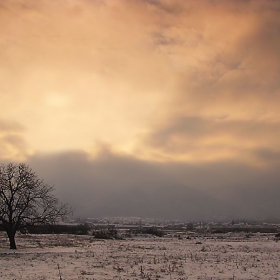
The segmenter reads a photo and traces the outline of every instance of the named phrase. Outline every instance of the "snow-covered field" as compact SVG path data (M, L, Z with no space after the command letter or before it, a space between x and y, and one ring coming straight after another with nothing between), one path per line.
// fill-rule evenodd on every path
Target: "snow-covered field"
M89 236L59 235L17 235L18 250L7 249L8 241L5 235L0 233L0 280L27 279L33 280L53 279L60 280L58 264L60 268L61 279L65 280L78 279L114 279L118 280L137 279L166 279L170 280L203 279L280 279L280 242L275 242L272 235L264 235L256 234L248 238L243 234L216 235L206 237L202 235L192 239L137 237L124 240L97 240Z

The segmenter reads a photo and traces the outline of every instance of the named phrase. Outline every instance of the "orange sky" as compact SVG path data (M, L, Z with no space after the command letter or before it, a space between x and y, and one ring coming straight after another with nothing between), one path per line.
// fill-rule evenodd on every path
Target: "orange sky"
M125 0L27 0L7 0L0 3L0 159L5 160L24 160L32 155L54 153L63 151L82 150L94 156L98 149L106 147L115 153L126 154L141 159L161 161L185 161L195 163L223 160L236 160L259 166L270 166L280 161L280 90L279 86L280 68L280 3L276 1L235 1Z

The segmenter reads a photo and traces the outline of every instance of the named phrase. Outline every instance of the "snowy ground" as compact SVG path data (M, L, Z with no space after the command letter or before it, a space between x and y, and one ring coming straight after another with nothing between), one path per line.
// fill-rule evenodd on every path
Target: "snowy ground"
M202 236L190 239L166 238L132 238L124 240L96 240L89 236L57 235L17 235L18 250L7 250L8 242L6 236L1 232L0 237L0 280L26 279L34 280L53 279L60 280L58 266L59 264L62 280L82 279L95 280L106 279L126 280L131 279L166 279L170 280L203 279L280 279L280 242L276 243L273 239L273 235L260 235L256 234L249 238L241 234L230 234L217 237L216 235L206 237Z

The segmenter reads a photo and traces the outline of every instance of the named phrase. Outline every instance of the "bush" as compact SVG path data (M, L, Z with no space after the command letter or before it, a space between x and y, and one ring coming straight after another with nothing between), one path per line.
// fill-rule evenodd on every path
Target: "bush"
M97 239L122 239L122 238L118 233L116 229L103 229L101 230L97 230L93 231L93 236Z
M152 235L160 237L163 237L164 235L163 231L162 231L155 227L150 227L148 228L140 228L132 231L131 233L134 234L145 234Z

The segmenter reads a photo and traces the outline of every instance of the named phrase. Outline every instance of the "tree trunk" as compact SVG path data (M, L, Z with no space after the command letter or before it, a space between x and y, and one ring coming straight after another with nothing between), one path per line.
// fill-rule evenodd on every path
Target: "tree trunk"
M7 232L10 244L10 249L17 249L15 239L15 233L13 232Z

